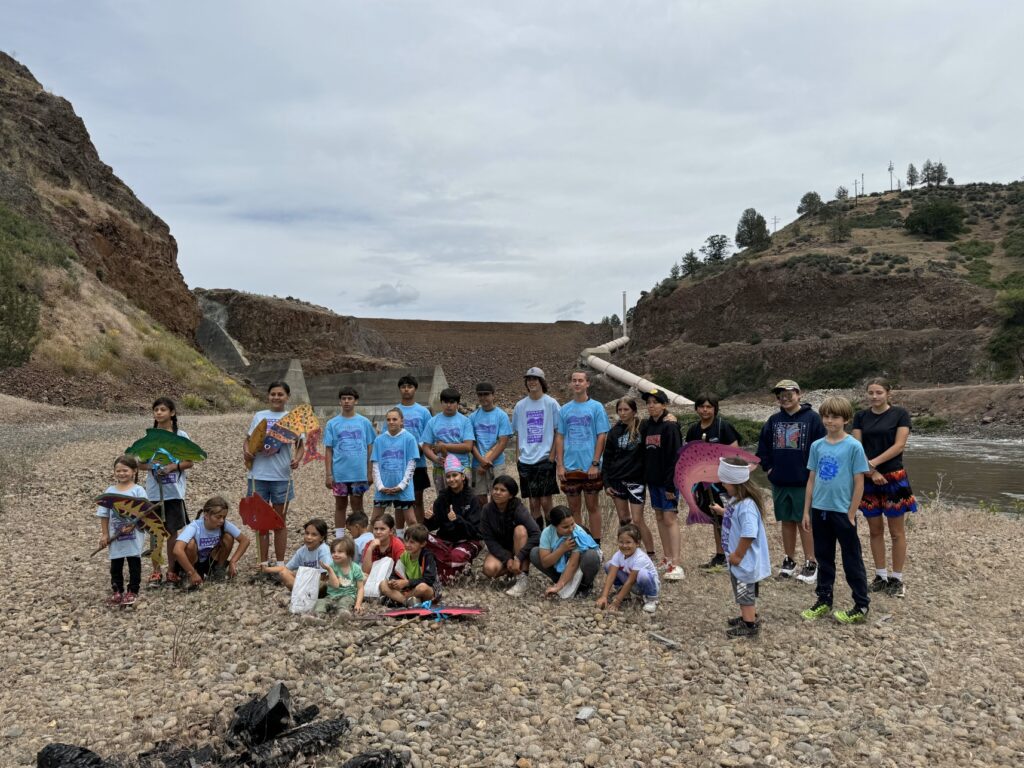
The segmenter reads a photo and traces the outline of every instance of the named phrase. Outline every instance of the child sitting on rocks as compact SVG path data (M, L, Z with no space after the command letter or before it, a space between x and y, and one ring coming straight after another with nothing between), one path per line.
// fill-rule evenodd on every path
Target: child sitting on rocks
M346 535L333 541L331 548L332 562L328 571L327 596L317 601L315 610L317 614L324 614L333 611L350 611L362 614L365 576L360 565L355 561L355 546L353 540Z
M382 596L399 605L414 606L426 601L439 603L441 598L440 585L436 560L426 547L429 533L423 524L416 524L406 528L405 543L405 550L400 556L397 570L405 575L381 583L380 591Z

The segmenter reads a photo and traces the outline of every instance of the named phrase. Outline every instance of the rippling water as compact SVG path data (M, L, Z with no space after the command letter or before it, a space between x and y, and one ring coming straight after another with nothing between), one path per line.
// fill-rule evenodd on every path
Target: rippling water
M912 435L904 455L904 462L915 494L922 496L933 494L941 483L943 497L971 502L983 500L1008 506L1015 501L1024 501L1024 440L961 438L950 436L934 436Z

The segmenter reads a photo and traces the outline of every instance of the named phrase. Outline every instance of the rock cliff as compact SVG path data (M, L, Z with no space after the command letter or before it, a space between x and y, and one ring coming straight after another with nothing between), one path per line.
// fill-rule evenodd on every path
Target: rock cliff
M199 321L199 310L177 266L177 245L166 224L139 200L129 187L101 160L85 126L68 101L46 91L26 67L0 51L0 202L30 219L44 221L73 248L79 261L102 281L117 290L173 332L192 339Z

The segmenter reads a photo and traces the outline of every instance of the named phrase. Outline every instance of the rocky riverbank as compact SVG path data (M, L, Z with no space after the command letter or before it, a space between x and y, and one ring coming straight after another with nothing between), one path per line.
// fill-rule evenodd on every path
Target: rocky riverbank
M766 581L760 606L765 628L755 641L726 641L725 620L735 614L727 575L703 575L695 567L711 553L711 530L701 527L684 530L685 581L667 585L658 613L649 617L633 607L618 615L598 613L590 601L543 602L539 577L521 601L477 580L448 591L448 602L486 605L490 612L479 622L416 623L374 642L390 625L349 618L320 624L289 615L283 590L245 583L256 557L246 558L243 578L187 595L165 589L145 592L135 610L106 609L107 562L90 556L97 530L89 499L107 486L112 459L148 426L145 419L70 411L0 397L2 519L6 535L0 538L0 660L2 664L0 765L30 765L40 747L51 741L78 742L102 754L133 754L165 739L197 744L222 730L234 707L276 680L285 680L298 704L319 703L326 716L349 715L355 727L341 749L310 764L331 765L376 744L404 750L416 766L701 766L768 765L976 766L1017 765L1024 750L1024 666L1021 662L1024 602L1019 583L1024 564L1024 524L935 501L911 521L906 599L876 598L867 625L850 628L825 620L809 625L798 614L814 600L806 584ZM214 493L236 502L244 484L238 449L248 414L182 418L182 425L211 456L190 475L189 502L193 510ZM299 471L292 523L331 512L319 464ZM574 722L584 705L597 710L587 722ZM680 645L672 649L650 638L652 631ZM778 532L773 524L768 534L777 555Z

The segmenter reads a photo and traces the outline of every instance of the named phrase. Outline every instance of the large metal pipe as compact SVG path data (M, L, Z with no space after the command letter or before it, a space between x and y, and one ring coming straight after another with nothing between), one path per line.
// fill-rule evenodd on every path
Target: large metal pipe
M693 401L666 388L615 365L602 358L600 354L607 354L625 345L629 340L628 336L624 336L600 346L584 350L581 356L584 363L589 367L624 385L635 388L642 393L657 389L665 392L670 404L681 406L693 406Z

